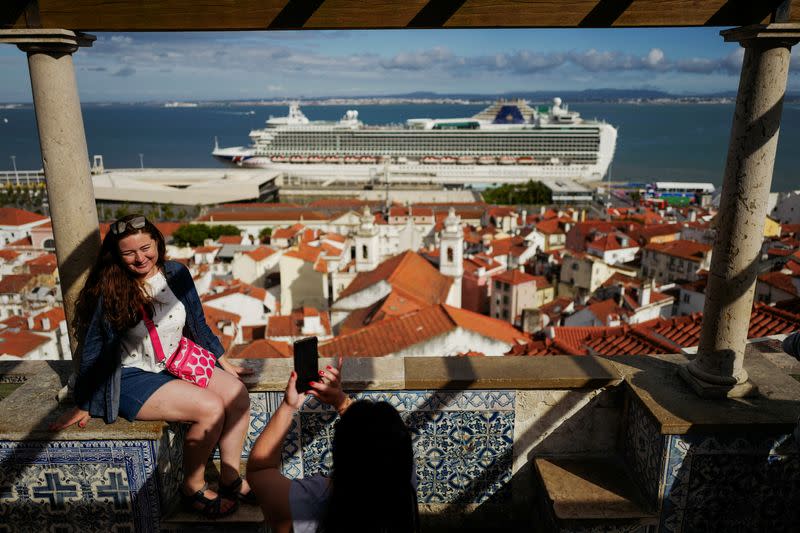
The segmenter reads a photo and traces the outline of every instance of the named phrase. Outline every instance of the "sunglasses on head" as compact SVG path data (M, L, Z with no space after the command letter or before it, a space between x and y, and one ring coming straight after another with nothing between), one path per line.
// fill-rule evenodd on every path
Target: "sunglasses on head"
M112 223L110 227L111 234L118 235L122 234L129 229L132 230L137 230L145 227L146 220L144 216L137 216L126 221L119 220Z

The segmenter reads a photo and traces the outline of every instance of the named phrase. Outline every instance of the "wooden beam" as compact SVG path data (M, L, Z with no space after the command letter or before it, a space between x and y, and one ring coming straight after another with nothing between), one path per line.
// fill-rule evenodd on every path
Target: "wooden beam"
M432 27L461 28L483 27L504 28L532 28L713 26L738 26L767 22L780 0L397 0L67 0L38 0L40 26L85 31L190 31L213 30L316 29L346 29ZM0 8L0 28L23 28L32 26L25 11L30 2L25 0L2 0ZM800 0L791 0L790 22L800 22Z

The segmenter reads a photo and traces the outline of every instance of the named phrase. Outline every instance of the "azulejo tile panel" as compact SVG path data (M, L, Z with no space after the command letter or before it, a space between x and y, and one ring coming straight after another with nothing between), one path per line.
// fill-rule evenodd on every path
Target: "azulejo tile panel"
M504 499L511 498L507 486L511 478L515 398L515 391L404 391L392 392L370 391L353 395L357 399L387 402L397 408L411 430L419 479L418 496L421 503L480 503L491 497ZM332 409L310 397L296 417L285 442L283 452L283 471L289 478L329 473L332 464L331 445L335 423L338 418ZM282 399L282 393L266 393L267 412L272 413ZM253 441L264 427L259 424L257 428L251 418L249 441Z
M155 471L155 443L148 441L82 441L32 442L0 442L0 521L9 532L68 531L94 532L123 531L157 531L160 506Z
M665 488L661 522L662 531L703 531L707 530L748 531L794 531L800 519L800 453L788 434L771 434L747 431L743 433L705 435L699 434L669 436L668 448L669 454L664 483Z
M661 434L653 418L636 398L629 396L625 418L623 438L623 453L627 463L632 468L634 475L650 504L655 508L658 501L660 492L659 488L662 471L665 460L665 439Z

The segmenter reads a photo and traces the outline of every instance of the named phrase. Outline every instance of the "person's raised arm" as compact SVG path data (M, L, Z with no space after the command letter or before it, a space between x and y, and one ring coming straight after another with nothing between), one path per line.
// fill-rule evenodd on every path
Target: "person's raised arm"
M274 531L281 532L290 532L292 526L289 499L290 480L283 475L280 470L282 445L291 425L294 413L301 407L306 398L306 394L299 394L296 389L297 374L293 371L286 387L284 399L270 419L268 424L254 444L247 463L247 480L255 494L267 520Z

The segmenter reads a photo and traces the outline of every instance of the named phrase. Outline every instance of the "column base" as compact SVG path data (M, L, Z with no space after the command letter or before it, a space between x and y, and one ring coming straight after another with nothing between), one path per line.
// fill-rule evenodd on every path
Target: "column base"
M758 388L752 381L748 380L744 382L730 385L724 385L707 382L699 378L690 372L687 365L683 365L678 368L678 373L681 377L694 391L700 398L713 399L740 398L758 396Z

